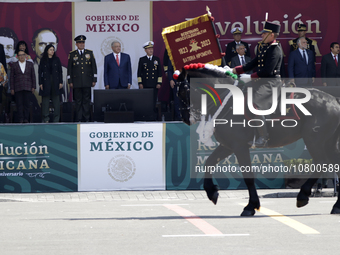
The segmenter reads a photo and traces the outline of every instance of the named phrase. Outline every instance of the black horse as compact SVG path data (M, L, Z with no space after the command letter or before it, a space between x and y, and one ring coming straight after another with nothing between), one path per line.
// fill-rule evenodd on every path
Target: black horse
M307 117L297 109L300 117L295 127L285 128L280 125L276 125L268 128L269 136L268 147L274 148L290 144L302 138L315 164L326 164L331 167L340 165L339 141L340 129L340 105L338 100L331 95L316 89L308 89L311 93L311 99L303 105L312 115ZM224 125L216 125L214 131L214 136L219 145L208 158L205 167L214 166L219 162L233 153L236 155L240 166L251 166L251 161L248 142L254 139L254 128L248 126L244 127ZM234 84L235 79L230 72L228 74L212 69L193 67L189 67L183 68L177 80L178 88L178 96L181 102L181 112L183 121L189 125L201 119L201 105L192 99L190 103L190 93L204 93L202 90L190 88L190 80L194 78L213 78L210 86L224 82L228 79L230 85ZM256 190L255 183L254 173L247 173L243 172L242 174L249 193L249 200L247 205L240 216L254 216L255 210L260 208L260 201ZM305 206L308 202L311 191L313 186L322 173L318 172L314 172L308 180L303 184L297 197L297 207ZM207 172L204 179L204 188L209 199L216 205L218 196L218 188L213 182L212 175ZM232 106L232 99L227 104L218 115L218 119L234 119L234 121L242 121L246 116L237 116L233 115ZM340 195L332 209L331 214L340 214ZM216 106L209 105L207 112L213 115L216 111ZM303 98L304 95L295 94L294 98Z

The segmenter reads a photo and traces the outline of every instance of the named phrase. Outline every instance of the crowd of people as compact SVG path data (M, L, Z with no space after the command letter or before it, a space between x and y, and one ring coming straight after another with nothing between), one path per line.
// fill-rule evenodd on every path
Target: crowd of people
M91 88L97 84L97 69L95 57L92 51L85 48L86 37L82 34L74 38L77 48L69 53L67 68L62 66L60 59L56 55L58 40L57 34L49 28L43 28L36 31L33 36L31 45L36 56L34 60L30 57L27 42L19 41L14 31L8 28L0 28L0 55L1 61L0 100L5 99L4 104L1 100L1 113L9 112L10 102L16 102L17 122L22 123L30 122L29 109L32 103L41 110L41 121L44 123L60 121L60 102L74 101L75 107L74 122L82 121L86 122L90 121L91 111ZM132 75L131 60L128 54L121 52L121 43L113 40L111 47L113 52L104 57L104 77L105 89L130 89L132 84ZM143 47L147 55L140 58L138 68L138 83L139 89L153 89L154 106L156 106L158 92L162 83L162 69L160 59L153 55L153 42L149 41ZM51 103L54 110L52 119L50 115ZM154 109L156 117L156 109Z
M316 71L316 52L315 48L318 42L307 37L306 36L307 29L305 24L299 24L298 29L298 37L289 41L290 51L288 55L287 73L284 67L284 60L281 61L281 67L277 73L288 82L294 82L295 85L300 87L311 86L315 85ZM225 55L225 63L232 68L239 65L243 65L251 62L249 44L241 40L243 31L241 27L236 27L231 30L231 34L233 35L234 41L227 44ZM340 66L338 65L339 43L333 41L330 45L330 52L322 56L321 67L322 86L340 86ZM252 73L253 69L247 72Z
M92 51L85 48L86 37L82 34L74 38L77 48L69 53L67 68L62 65L60 60L57 56L58 36L54 31L48 28L39 29L34 33L31 46L36 56L34 60L30 57L27 42L19 41L14 31L8 28L0 28L0 95L1 112L9 112L9 101L14 100L16 104L18 120L19 124L29 122L29 105L32 101L41 108L41 121L45 123L51 121L60 122L60 102L75 101L75 114L74 121L90 122L91 110L91 88L97 84L97 69L95 57ZM289 41L290 51L288 58L287 76L282 53L279 61L275 62L275 77L284 78L298 86L310 86L314 84L316 75L315 66L315 51L316 41L306 37L306 27L303 23L298 28L298 38ZM227 44L224 61L237 74L244 72L254 78L258 78L266 69L261 59L266 51L266 47L271 50L275 48L275 55L280 48L280 43L276 41L280 27L270 23L266 23L270 30L276 31L270 43L267 38L257 45L257 54L252 61L249 44L241 40L243 31L241 27L236 27L231 30L234 41ZM139 59L137 75L139 89L153 89L153 101L155 116L157 111L156 107L158 91L162 85L162 75L163 69L168 78L170 87L172 91L171 96L174 103L175 113L174 120L180 120L180 114L178 110L178 99L176 95L176 84L172 77L174 71L166 50L163 59L163 68L159 57L153 55L154 42L148 41L143 45L146 55ZM111 44L112 52L104 57L104 83L105 89L130 89L132 84L132 78L131 57L126 53L121 52L121 43L115 40ZM322 57L321 68L322 86L340 86L340 66L338 65L339 43L334 41L330 45L330 52ZM50 119L50 102L54 106L54 117ZM279 45L279 47L268 47L270 46Z

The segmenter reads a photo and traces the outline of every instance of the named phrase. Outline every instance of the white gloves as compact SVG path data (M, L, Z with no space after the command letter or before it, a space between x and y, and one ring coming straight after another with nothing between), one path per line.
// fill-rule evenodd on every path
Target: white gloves
M251 81L251 75L250 74L246 74L242 73L244 74L240 74L240 80L244 82L245 83L247 83Z
M233 69L231 68L227 65L226 64L223 68L226 70L224 71L228 71L232 72Z

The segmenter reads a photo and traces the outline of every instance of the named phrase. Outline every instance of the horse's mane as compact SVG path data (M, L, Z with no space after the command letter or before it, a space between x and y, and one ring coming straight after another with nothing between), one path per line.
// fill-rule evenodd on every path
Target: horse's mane
M232 79L232 81L236 80L237 79L237 75L233 74L230 69L224 69L224 68L208 64L189 64L191 65L187 65L182 68L182 71L179 75L179 71L175 71L178 72L178 79L179 81L183 81L188 78L219 78L227 78Z
M198 78L232 78L231 76L221 72L215 70L205 69L207 68L202 68L200 69L191 69L187 70L189 76L193 78L193 77Z

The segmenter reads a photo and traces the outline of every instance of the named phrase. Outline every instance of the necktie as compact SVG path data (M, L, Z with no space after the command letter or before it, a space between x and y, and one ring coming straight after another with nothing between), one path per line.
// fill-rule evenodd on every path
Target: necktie
M306 54L304 49L303 51L303 57L306 64L308 64Z
M335 63L338 68L338 62L336 56L334 56Z
M242 55L241 57L241 64L244 65L245 63L244 57Z
M83 53L84 52L80 51L80 55L82 58Z
M116 56L116 61L118 66L119 66L119 62L118 53Z

